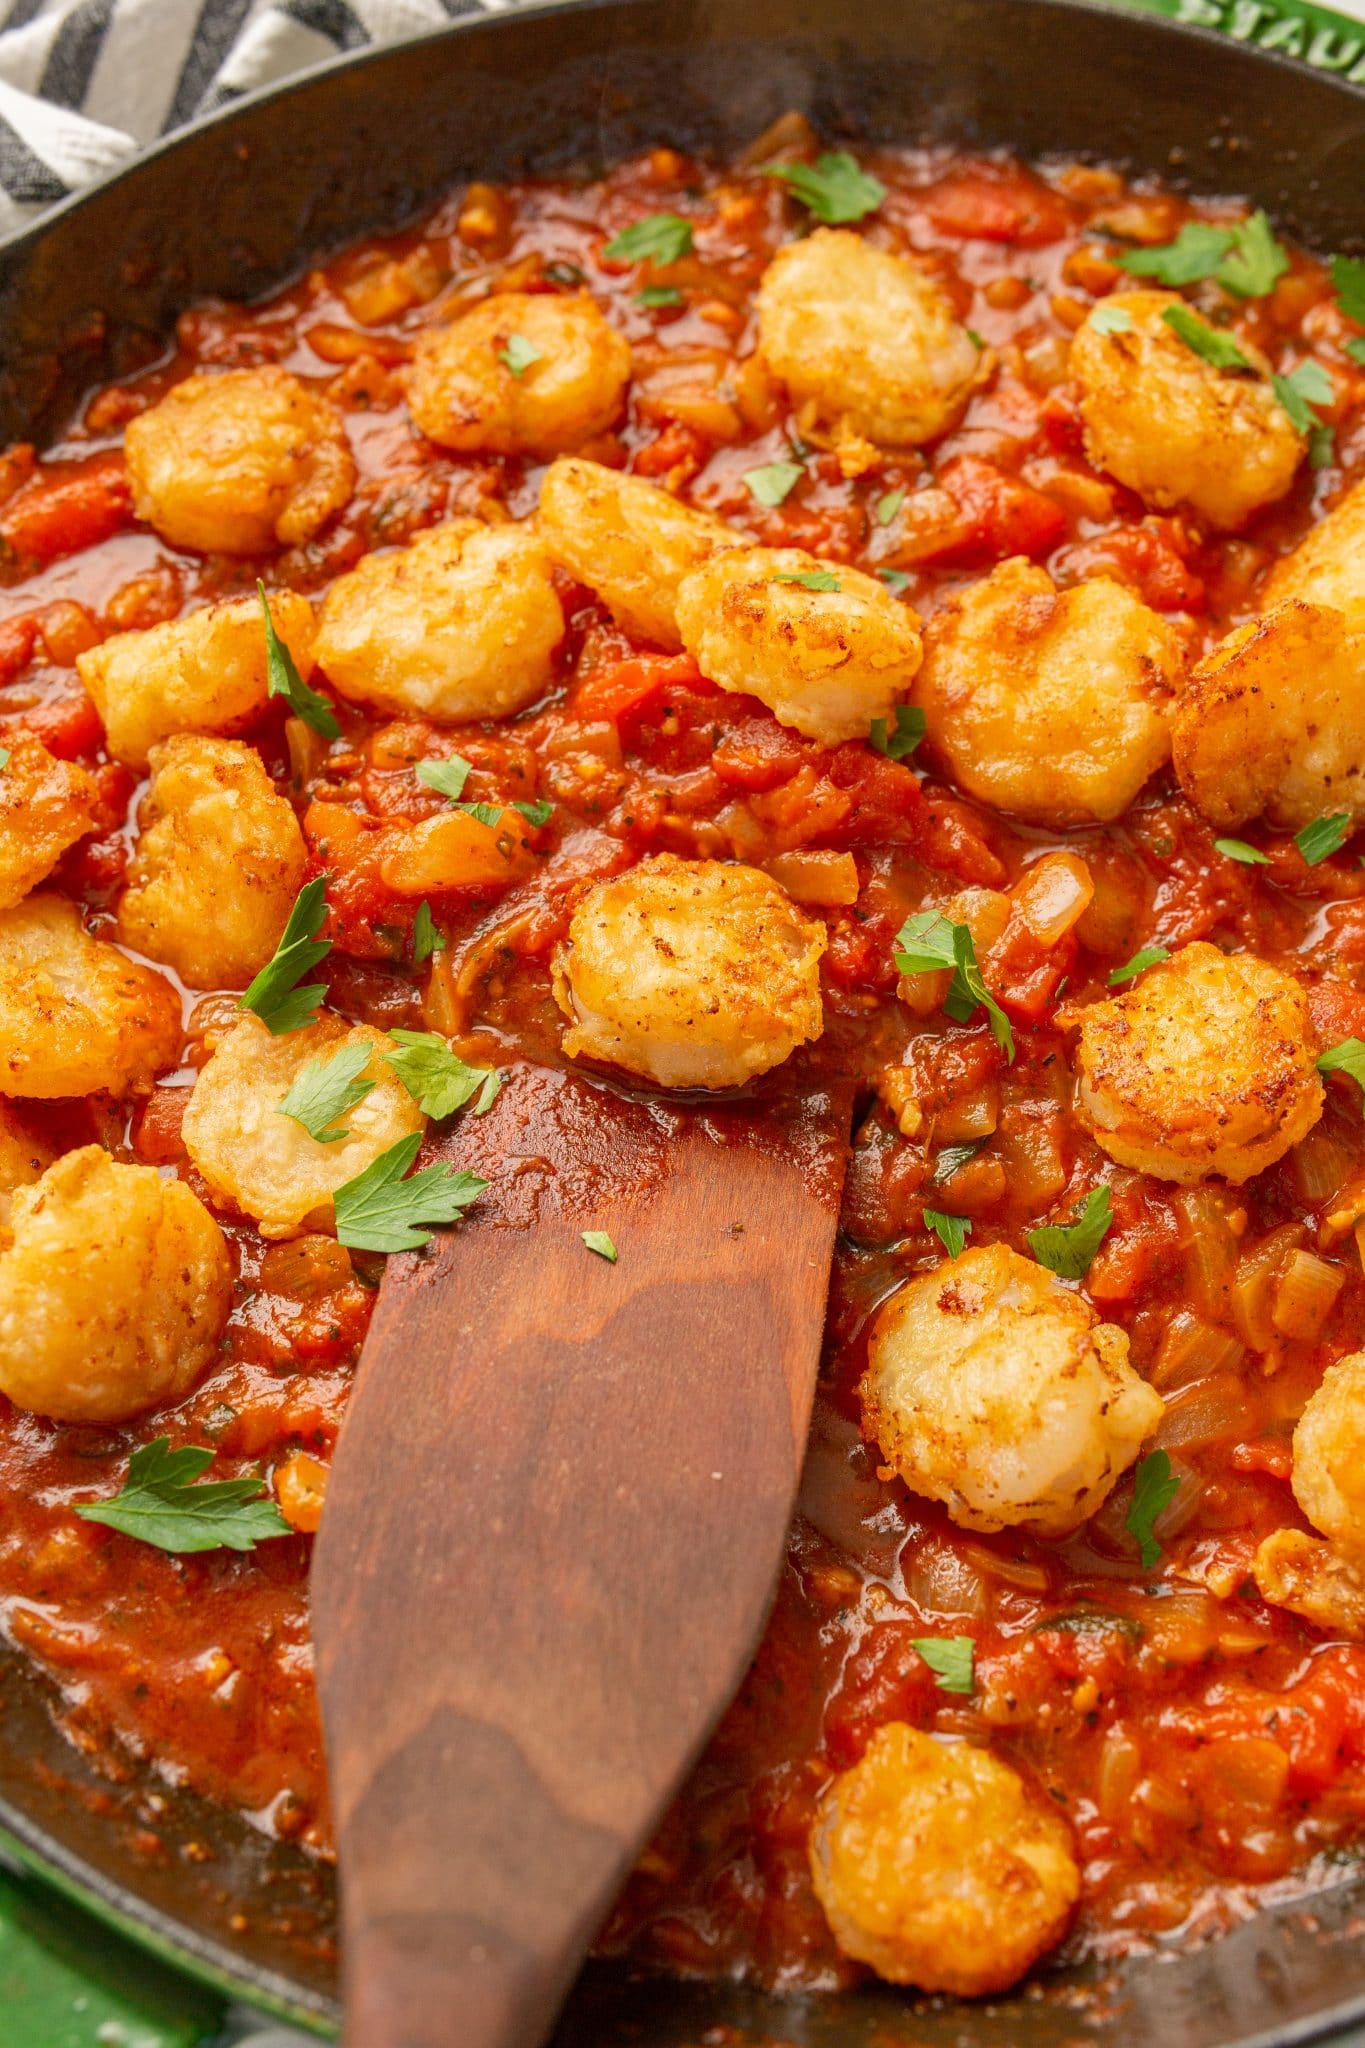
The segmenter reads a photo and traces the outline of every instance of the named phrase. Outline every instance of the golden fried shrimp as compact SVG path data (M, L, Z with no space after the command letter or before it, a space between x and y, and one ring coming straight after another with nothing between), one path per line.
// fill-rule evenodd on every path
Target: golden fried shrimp
M891 1722L879 1728L859 1763L835 1777L820 1796L810 1838L810 1865L816 1893L840 1949L891 1982L968 1997L1007 1989L1063 1937L1080 1892L1080 1877L1067 1824L1009 1765L967 1742L943 1742L903 1722Z
M561 1041L566 1055L611 1063L667 1087L732 1088L775 1066L824 1029L818 964L826 946L825 927L799 912L776 883L756 869L713 861L687 861L665 854L648 858L626 873L594 885L580 901L553 962L555 1000L571 1022Z
M132 949L171 966L190 988L244 987L273 954L305 875L307 850L295 813L286 799L278 795L255 750L240 743L185 734L151 748L152 784L140 815L140 830L129 865L129 884L118 910L119 937Z
M185 731L225 734L244 730L264 711L269 699L265 626L258 598L247 597L209 606L147 629L116 634L77 658L79 677L104 721L109 753L132 766L145 767L155 742ZM314 668L314 618L309 600L290 591L277 591L268 598L272 620L305 682Z
M799 550L753 548L717 555L685 578L677 591L677 620L684 646L706 677L726 691L755 696L783 723L829 746L867 735L872 719L887 718L906 693L920 666L922 651L918 616L874 578Z
M54 757L40 741L21 731L9 736L9 757L0 771L0 909L12 908L49 874L64 852L98 823L98 786L93 775L77 764Z
M971 1249L908 1282L885 1303L874 1324L861 1392L864 1432L911 1490L942 1502L958 1525L988 1532L1019 1524L1057 1535L1075 1528L1098 1508L1162 1416L1162 1400L1128 1365L1128 1338L1119 1328L1098 1322L1094 1310L1045 1268L999 1244Z
M173 387L162 400L127 424L124 452L137 515L176 547L249 556L304 543L351 497L356 473L341 414L328 400L279 367L269 366L192 375Z
M1257 510L1282 498L1291 485L1307 446L1271 387L1269 361L1251 344L1239 343L1252 371L1218 370L1186 344L1162 316L1183 304L1177 295L1155 290L1126 290L1104 298L1105 323L1096 325L1097 308L1074 335L1069 366L1077 390L1088 458L1156 507L1189 506L1214 528L1237 529ZM1110 325L1121 315L1126 325Z
M1293 1438L1292 1484L1295 1497L1306 1518L1342 1553L1365 1566L1365 1352L1355 1352L1331 1365L1298 1419Z
M1358 614L1365 605L1365 480L1349 489L1309 531L1298 547L1273 566L1263 590L1264 609L1293 600L1316 606L1326 606L1349 614L1354 625L1365 625Z
M1063 826L1118 818L1170 753L1167 705L1181 668L1181 643L1171 627L1126 588L1102 578L1060 593L1046 572L1016 557L947 603L926 628L924 660L911 695L925 713L928 737L961 788L974 798L1032 823Z
M41 893L0 914L0 1083L9 1095L30 1098L67 1098L101 1091L117 1097L147 1092L158 1074L176 1065L182 1037L180 1000L172 984L154 970L127 959L116 947L86 934L77 907L65 897Z
M562 611L553 586L549 556L529 524L488 527L458 519L423 533L405 549L369 555L331 586L320 612L315 652L320 665L343 696L391 711L453 722L504 716L543 694L552 677L552 657L565 631Z
M801 423L830 432L836 442L865 442L892 449L919 445L943 433L960 416L979 368L980 353L939 285L910 258L878 250L849 229L822 228L780 250L765 270L757 298L760 358L772 376L787 388Z
M1292 599L1231 634L1193 669L1180 692L1173 723L1173 757L1181 787L1211 825L1227 830L1262 814L1275 826L1295 830L1327 813L1347 812L1355 822L1365 817L1365 607L1355 627L1341 611Z
M551 559L596 593L625 632L674 652L681 646L676 613L677 590L683 578L718 552L747 545L743 537L713 515L681 503L662 487L581 458L561 457L547 471L542 483L536 524Z
M246 1012L220 1042L198 1076L181 1126L187 1151L215 1197L255 1218L265 1238L287 1238L305 1230L334 1229L333 1195L395 1143L425 1127L425 1118L382 1056L395 1042L366 1024L350 1027L327 1013L312 1025L274 1037L255 1015ZM373 1083L369 1093L340 1119L349 1136L323 1144L278 1106L309 1063L328 1060L360 1042L375 1049L360 1077Z
M610 325L591 298L511 292L492 296L448 325L429 328L418 336L408 380L408 406L420 431L438 445L458 451L548 457L576 449L613 426L621 413L632 367L629 344Z
M97 1145L89 1145L61 1156L36 1183L16 1191L11 1204L12 1243L0 1256L0 1390L19 1407L62 1422L118 1424L188 1393L214 1356L232 1304L232 1265L222 1231L192 1190L149 1167L116 1163Z
M1251 1565L1258 1591L1266 1602L1298 1614L1336 1638L1365 1642L1365 1573L1358 1558L1343 1556L1333 1544L1296 1529L1287 1528L1275 1531L1260 1542Z
M1227 955L1208 943L1189 944L1120 995L1089 1005L1082 1014L1076 1055L1077 1113L1103 1149L1121 1163L1174 1182L1191 1183L1215 1174L1239 1185L1279 1159L1311 1129L1321 1114L1324 1088L1315 1063L1319 1049L1304 990L1295 979L1251 954Z

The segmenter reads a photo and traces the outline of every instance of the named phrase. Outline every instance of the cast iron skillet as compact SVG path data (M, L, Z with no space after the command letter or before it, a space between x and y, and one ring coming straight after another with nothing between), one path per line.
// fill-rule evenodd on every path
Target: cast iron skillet
M245 298L277 285L327 248L403 221L448 187L469 177L598 165L654 141L725 152L743 146L785 109L802 108L825 137L896 141L938 139L1120 160L1201 191L1248 193L1286 229L1323 251L1365 248L1365 96L1332 79L1206 33L1065 0L612 0L473 20L391 51L338 63L216 115L0 250L0 439L51 439L86 387L148 361L182 307L208 294ZM704 2037L761 2048L1120 2048L1274 2048L1335 2037L1365 2015L1365 1943L1350 1939L1365 1904L1365 1885L1347 1864L1327 1871L1311 1907L1272 1908L1201 1951L1063 1973L992 2005L913 2000L884 1990L793 2003L721 1986L632 1981L605 1968L587 1973L557 2048L684 2048ZM99 1776L58 1733L55 1700L0 1653L0 1821L14 1847L93 1907L200 1974L317 2027L336 2022L331 1882L239 1821L134 1771L119 1785Z

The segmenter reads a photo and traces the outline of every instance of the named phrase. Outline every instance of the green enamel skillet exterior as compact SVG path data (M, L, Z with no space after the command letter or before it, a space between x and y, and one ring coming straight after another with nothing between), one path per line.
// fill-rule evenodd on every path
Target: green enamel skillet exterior
M1365 30L1302 0L1128 0L1132 13L1069 0L615 0L579 4L472 18L398 48L344 59L212 117L0 249L0 440L51 434L84 388L147 359L184 305L207 294L247 297L278 284L326 249L402 221L461 178L602 163L658 139L722 151L742 146L782 111L799 106L829 138L938 139L1116 159L1205 191L1244 191L1312 247L1365 249ZM188 2048L217 2023L217 1994L231 1993L324 2034L336 2024L331 1882L236 1819L144 1776L110 1785L64 1742L44 1688L0 1650L0 1844L106 1925L85 1942L59 1903L53 1921L10 1886L0 1896L0 2040L5 2048L83 2048L102 2039L123 2048ZM1054 1976L1019 1996L971 2008L880 1991L788 2002L729 1986L632 1981L607 1969L586 1973L556 2048L692 2048L713 2029L738 2048L1272 2048L1352 2037L1365 2016L1364 1881L1337 1864L1310 1905L1270 1910L1200 1952ZM158 1962L132 1987L116 1939L122 1933L198 1981L178 1996ZM66 1998L91 2000L64 2040L52 2016ZM163 1846L150 1858L133 1844L151 1831Z

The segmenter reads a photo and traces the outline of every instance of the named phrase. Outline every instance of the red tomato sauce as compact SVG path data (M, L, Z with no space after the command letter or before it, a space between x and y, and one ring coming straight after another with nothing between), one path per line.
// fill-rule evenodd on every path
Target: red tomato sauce
M449 729L340 711L340 741L290 745L277 712L252 733L330 874L330 1004L347 1018L445 1031L468 1059L560 1059L547 960L581 886L655 851L762 861L814 850L854 856L859 901L827 912L824 1058L861 1078L811 1457L773 1620L746 1684L618 1906L604 1945L667 1968L826 1986L850 1980L810 1888L805 1844L817 1794L888 1719L988 1740L1050 1793L1072 1822L1085 1875L1073 1949L1114 1953L1170 1929L1214 1927L1360 1834L1365 1814L1365 1654L1262 1602L1249 1570L1260 1537L1300 1521L1289 1487L1289 1433L1325 1366L1362 1342L1365 1290L1356 1244L1325 1221L1343 1185L1365 1170L1360 1092L1337 1075L1320 1125L1247 1188L1170 1186L1108 1163L1070 1112L1067 1017L1140 947L1203 938L1253 950L1319 986L1324 1041L1365 1032L1365 876L1348 851L1308 868L1289 839L1266 841L1269 866L1234 867L1171 780L1158 777L1118 825L1052 837L1010 824L936 781L930 752L896 763L858 740L829 750L782 727L758 701L717 692L684 658L632 646L586 590L563 586L568 630L552 695L514 720L458 729L473 798L548 797L555 809L511 887L433 896L444 951L413 968L413 906L383 886L384 831L441 810L409 765L448 746ZM1066 339L1116 276L1105 228L1142 242L1169 241L1184 219L1227 217L1103 170L890 151L866 159L888 188L875 239L922 256L994 357L993 372L950 434L850 481L832 453L806 448L801 485L774 509L755 501L744 473L792 455L789 419L752 368L752 293L796 217L776 181L657 151L594 182L471 187L405 233L356 248L258 306L206 305L185 315L164 361L90 398L56 450L0 459L0 736L25 728L105 775L108 826L66 855L55 878L102 926L121 886L139 792L101 752L101 728L72 667L81 648L265 581L315 594L372 548L402 543L451 514L522 517L534 508L540 472L513 459L447 455L410 425L398 377L416 327L499 286L552 293L586 283L635 351L629 420L583 452L658 480L760 541L899 572L921 613L1010 554L1034 557L1063 584L1103 571L1173 620L1196 653L1250 611L1262 571L1365 466L1365 372L1342 354L1327 274L1307 257L1241 317L1261 347L1321 353L1336 385L1334 457L1242 537L1209 539L1089 467L1066 377ZM0 1404L0 1626L59 1687L71 1736L95 1756L135 1756L326 1857L331 1844L308 1639L306 1533L237 1554L172 1557L73 1516L72 1505L117 1491L131 1447L160 1436L214 1448L213 1478L261 1469L309 1526L298 1455L327 1463L373 1300L380 1262L316 1236L272 1246L236 1219L237 1297L219 1360L190 1397L127 1428L62 1427ZM987 1139L950 1182L975 1244L1008 1241L1106 1179L1117 1219L1084 1285L1168 1404L1158 1437L1181 1484L1149 1572L1125 1527L1132 1475L1070 1539L972 1535L889 1479L859 1437L856 1390L870 1314L901 1279L938 1263L927 1142L904 1137L878 1075L908 1065L937 1146ZM309 378L343 410L360 471L350 504L308 545L258 563L179 553L134 520L119 447L123 425L195 367L265 363ZM912 1016L896 999L892 941L907 912L969 883L1003 889L1049 844L1064 844L1091 866L1095 904L1047 959L1007 946L990 973L1020 1046L1007 1068L984 1023ZM184 1066L131 1111L98 1099L33 1113L47 1134L195 1177L178 1136L188 1083L235 996L187 997ZM643 307L638 269L603 257L612 233L663 208L696 222L696 250L657 274L682 303ZM1314 1333L1274 1326L1274 1282L1300 1248L1334 1263L1341 1292ZM976 1638L976 1691L944 1693L910 1643L932 1633Z

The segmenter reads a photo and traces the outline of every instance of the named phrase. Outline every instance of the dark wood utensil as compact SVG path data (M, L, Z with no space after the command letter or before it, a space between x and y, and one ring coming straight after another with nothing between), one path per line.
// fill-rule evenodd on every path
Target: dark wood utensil
M638 1852L742 1677L766 1618L800 1469L818 1360L848 1132L849 1102L785 1074L751 1103L679 1107L630 1099L572 1073L519 1068L486 1119L463 1118L444 1153L492 1183L468 1218L421 1253L391 1258L334 1465L313 1571L313 1624L341 1865L348 2048L538 2048ZM584 1247L584 1229L609 1231L620 1252L614 1267Z

